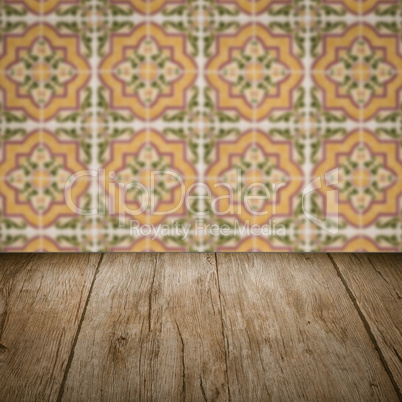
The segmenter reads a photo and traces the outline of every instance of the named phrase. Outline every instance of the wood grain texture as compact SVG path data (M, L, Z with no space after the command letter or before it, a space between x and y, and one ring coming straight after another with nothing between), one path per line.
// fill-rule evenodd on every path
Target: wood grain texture
M392 375L400 395L402 388L402 295L402 254L331 254L334 261L352 294L370 329Z
M60 388L67 363L91 284L101 255L78 254L44 254L27 255L3 254L0 261L0 401L19 401L26 400L33 401L56 400Z
M228 379L231 399L235 401L284 400L398 400L397 395L359 316L344 286L338 277L332 264L326 255L270 254L218 254L218 274L221 296L225 339L228 361Z
M227 376L216 270L214 255L208 254L119 254L105 256L96 280L76 347L63 394L63 401L112 400L118 401L135 400L227 400Z

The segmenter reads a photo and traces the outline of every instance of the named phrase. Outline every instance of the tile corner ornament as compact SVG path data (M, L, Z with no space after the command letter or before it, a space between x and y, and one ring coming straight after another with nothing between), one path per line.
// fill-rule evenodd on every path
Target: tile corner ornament
M0 252L111 251L299 251L402 252L402 3L398 0L2 0L0 10Z

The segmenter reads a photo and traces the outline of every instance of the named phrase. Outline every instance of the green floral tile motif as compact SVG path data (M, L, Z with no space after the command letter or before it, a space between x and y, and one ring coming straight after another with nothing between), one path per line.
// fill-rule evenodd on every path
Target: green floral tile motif
M0 251L349 251L402 251L402 8L400 0L148 0L2 0L0 4Z

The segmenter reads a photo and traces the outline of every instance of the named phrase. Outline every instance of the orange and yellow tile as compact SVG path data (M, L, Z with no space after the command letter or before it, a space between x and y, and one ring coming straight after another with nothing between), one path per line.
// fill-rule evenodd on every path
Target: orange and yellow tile
M295 198L299 195L303 182L303 174L298 165L294 160L294 150L290 141L275 141L261 131L248 131L240 135L236 141L222 141L217 144L215 160L208 169L206 182L214 197L214 208L219 216L232 216L244 222L263 224L273 217L292 217L295 204ZM262 186L266 189L261 195Z
M3 203L2 216L11 219L21 217L30 225L37 227L47 227L53 224L63 217L76 217L81 205L80 201L88 189L89 183L86 176L80 174L88 168L79 160L79 145L74 141L61 141L52 132L45 130L38 130L30 133L20 140L9 140L3 143L0 164L0 177L2 178L0 192ZM79 174L76 179L71 178L74 174Z
M127 110L140 120L153 120L159 117L168 110L183 110L187 105L187 100L189 96L189 88L194 84L197 74L197 69L194 59L189 55L185 36L181 34L167 34L159 24L139 24L130 32L123 34L111 34L109 52L100 63L100 78L102 82L109 91L111 107L120 110Z
M332 215L339 213L353 227L366 227L374 223L381 217L397 217L400 212L400 199L402 195L402 163L399 143L395 140L381 140L374 133L367 131L361 132L357 129L341 140L329 140L324 142L322 159L317 165L313 173L313 177L324 177L327 172L332 172L337 169L338 192L326 192L325 189L320 190L322 195L329 198L327 214Z
M215 53L208 62L206 68L206 79L208 83L215 92L217 109L224 111L234 111L248 121L259 121L269 116L275 111L291 111L294 101L294 92L300 85L303 75L303 67L298 57L294 54L295 48L291 35L275 34L261 24L248 24L233 34L222 34L217 36Z
M108 212L112 215L127 217L137 220L143 224L157 224L172 216L180 216L186 213L183 195L197 180L195 168L188 159L186 146L184 141L165 139L162 134L154 130L142 130L127 140L116 140L111 143L109 159L104 165L106 181L105 188L108 203L111 207Z
M323 107L330 111L342 111L345 115L354 120L368 120L377 116L381 111L394 112L400 109L400 95L402 88L402 55L400 49L400 40L398 34L381 34L372 26L368 24L355 24L340 34L329 34L324 36L322 52L313 65L313 79L322 92L323 96Z
M4 110L11 112L21 112L33 120L47 121L54 117L62 110L79 110L81 101L80 95L90 78L90 69L88 61L80 52L80 37L76 34L62 34L54 27L48 24L35 24L20 33L7 33L3 35L0 53L0 90Z

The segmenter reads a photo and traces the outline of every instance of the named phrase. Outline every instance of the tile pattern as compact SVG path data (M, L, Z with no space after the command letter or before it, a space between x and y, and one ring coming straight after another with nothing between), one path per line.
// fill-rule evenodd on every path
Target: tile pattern
M2 0L0 12L0 249L9 251L402 251L402 4L396 0ZM135 210L142 212L134 217L143 225L160 225L170 230L150 235L134 235L128 230ZM150 186L152 171L162 171L155 183L154 209L150 208L142 189ZM273 197L263 198L259 187L250 188L248 206L243 199L248 186L256 181L266 184ZM265 233L249 233L236 227L247 223L267 226ZM302 190L319 177L322 186L304 197ZM234 190L233 203L229 203L221 183L230 183ZM187 203L176 207L182 192L180 178L189 192ZM139 185L124 191L118 184L136 181ZM225 226L224 233L210 233L211 225ZM185 238L178 228L188 225L191 229ZM325 221L317 226L307 214ZM97 174L79 174L87 169ZM207 186L213 198L206 195ZM200 212L211 212L200 218Z

